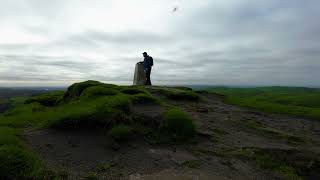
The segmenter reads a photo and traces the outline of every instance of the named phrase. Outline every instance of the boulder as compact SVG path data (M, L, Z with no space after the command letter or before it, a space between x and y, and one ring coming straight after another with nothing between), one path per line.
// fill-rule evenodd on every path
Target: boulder
M144 67L143 63L139 62L138 62L135 67L134 77L133 81L133 85L145 85L146 79L145 73L144 71Z

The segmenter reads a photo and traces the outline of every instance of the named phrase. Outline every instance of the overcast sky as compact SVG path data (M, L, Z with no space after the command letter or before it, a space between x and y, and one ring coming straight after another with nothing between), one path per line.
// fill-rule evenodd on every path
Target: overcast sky
M320 86L320 0L256 0L160 0L156 1L142 0L0 0L0 86L59 86L90 79L119 84L132 84L135 63L142 60L142 52L147 51L154 59L154 67L152 73L153 84L201 84L224 85L272 85L295 86ZM176 6L178 11L172 12Z

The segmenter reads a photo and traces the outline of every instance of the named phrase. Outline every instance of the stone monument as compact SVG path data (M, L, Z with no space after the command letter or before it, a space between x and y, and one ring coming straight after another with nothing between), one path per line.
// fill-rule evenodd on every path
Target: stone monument
M134 77L133 81L133 85L145 85L146 81L146 76L144 70L144 66L142 62L138 62L135 67Z

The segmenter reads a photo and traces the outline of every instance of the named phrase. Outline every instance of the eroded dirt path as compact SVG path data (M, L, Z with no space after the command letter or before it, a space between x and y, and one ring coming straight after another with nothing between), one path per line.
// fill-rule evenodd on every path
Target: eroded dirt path
M39 131L25 131L26 139L33 149L40 154L52 169L69 179L80 179L90 175L103 179L127 179L138 180L164 179L168 180L211 179L278 179L282 177L278 174L258 166L255 162L235 156L232 153L247 147L270 151L277 154L285 152L292 152L288 161L299 161L295 158L304 159L305 152L309 152L306 161L317 160L320 150L320 122L305 119L269 114L225 104L219 96L208 94L201 94L202 102L196 102L168 101L169 104L181 107L193 117L198 128L198 134L193 143L186 145L157 145L149 144L141 138L135 138L126 144L115 144L105 137L105 132L43 130ZM145 117L156 116L163 111L157 107L150 108L140 106L135 108L140 112L145 113ZM310 179L319 177L318 172L309 172Z

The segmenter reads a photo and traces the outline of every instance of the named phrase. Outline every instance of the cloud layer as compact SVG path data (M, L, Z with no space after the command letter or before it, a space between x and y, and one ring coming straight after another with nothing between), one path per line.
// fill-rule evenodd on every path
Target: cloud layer
M120 84L131 84L135 63L142 60L141 53L146 50L154 58L155 64L152 74L153 84L201 84L224 85L278 85L301 86L320 86L320 58L320 23L317 19L320 15L320 1L282 0L257 1L247 0L209 0L200 2L195 0L178 0L174 2L170 0L157 1L139 0L135 1L115 0L95 0L89 1L65 0L30 0L23 2L16 0L1 0L0 17L0 86L51 85L68 85L74 82L91 79ZM178 10L173 13L172 9L177 6Z

